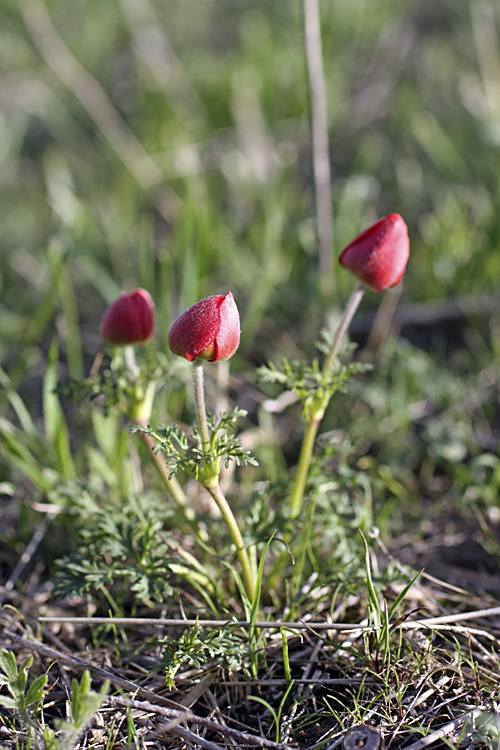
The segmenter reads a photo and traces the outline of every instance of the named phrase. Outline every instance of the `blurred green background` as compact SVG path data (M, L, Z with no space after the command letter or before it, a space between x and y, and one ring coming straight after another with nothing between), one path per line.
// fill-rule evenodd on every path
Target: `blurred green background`
M4 0L0 33L1 101L0 155L1 271L0 359L25 371L39 358L39 344L59 326L73 375L83 370L76 339L81 336L86 356L97 346L96 331L101 312L122 288L148 287L159 306L161 344L171 317L199 298L231 287L245 319L243 358L249 349L262 355L274 350L280 327L290 330L317 312L317 270L309 123L309 94L303 47L303 21L300 3L192 0L99 2ZM412 254L405 282L404 299L429 300L496 292L500 275L498 203L500 83L498 8L494 2L337 0L321 3L324 62L327 85L336 246L335 257L352 236L376 218L394 210L402 214L410 227ZM337 300L344 301L353 280L337 273Z
M301 3L288 0L2 0L0 34L0 363L36 417L49 344L59 341L60 379L83 376L101 345L97 329L104 309L123 289L148 288L158 309L158 348L165 351L169 324L182 310L203 297L232 289L242 316L242 346L231 364L234 375L252 383L253 366L282 354L311 353L321 325L340 310L355 282L347 272L335 269L339 251L358 232L387 212L400 212L410 226L411 254L400 301L405 342L390 336L379 356L375 376L365 376L327 421L326 428L342 428L359 448L359 466L379 481L378 497L387 499L381 518L409 511L419 520L424 495L460 504L481 476L480 500L495 506L498 485L500 306L498 295L500 272L500 6L492 0L332 0L320 2L333 186L334 284L328 300L320 293L310 141L310 110ZM366 294L355 333L364 342L380 296ZM8 449L0 460L4 479L12 477ZM283 444L290 438L293 452L298 442L285 422ZM11 414L5 392L0 409ZM486 464L470 464L487 454Z

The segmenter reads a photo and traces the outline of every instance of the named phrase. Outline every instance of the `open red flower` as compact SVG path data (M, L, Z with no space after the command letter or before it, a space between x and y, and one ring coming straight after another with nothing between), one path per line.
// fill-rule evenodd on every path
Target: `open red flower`
M378 292L397 285L402 280L409 256L409 243L408 232L406 224L400 215L393 213L380 220L353 239L342 252L339 258L340 264L351 272L372 290Z
M179 317L172 326L168 336L168 345L174 354L184 357L190 362L197 358L204 359L213 362L229 359L235 352L238 347L240 338L240 324L238 310L230 291L226 296L220 295L211 296L195 304Z
M155 330L155 305L150 295L145 289L139 289L131 293L124 293L108 307L101 322L100 331L102 337L107 343L115 345L146 344L153 338Z

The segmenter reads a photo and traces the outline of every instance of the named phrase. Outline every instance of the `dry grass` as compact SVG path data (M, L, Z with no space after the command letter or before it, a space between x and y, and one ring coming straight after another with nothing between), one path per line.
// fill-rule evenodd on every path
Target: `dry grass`
M20 660L33 655L30 680L44 672L48 674L47 694L37 720L49 725L66 716L66 702L71 692L71 680L90 669L93 690L109 679L111 686L102 706L72 748L145 747L183 748L264 747L332 748L353 743L352 727L376 731L386 747L418 749L451 745L498 747L497 711L500 640L500 606L488 590L496 582L491 576L477 577L469 591L424 573L408 592L403 607L382 638L371 624L364 595L338 597L334 610L330 609L332 592L318 591L311 579L308 592L310 613L295 623L284 620L259 625L259 674L252 679L249 661L238 671L231 672L218 661L207 658L201 666L182 663L175 676L175 689L168 689L162 669L162 639L167 635L175 639L197 621L180 621L191 614L188 610L167 621L145 609L130 619L91 618L84 602L50 601L48 587L36 584L37 571L25 553L23 563L30 572L21 591L3 586L1 592L3 602L1 647L13 651ZM1 741L4 747L27 747L22 726L4 709ZM288 692L281 631L286 632L292 686ZM395 584L388 583L383 593L389 606L401 592ZM198 620L199 629L223 629L228 623ZM394 558L381 548L377 565L395 564ZM244 643L247 631L245 623L231 626ZM373 733L355 737L363 745L375 742ZM269 706L280 712L278 733ZM193 598L193 617L198 612Z

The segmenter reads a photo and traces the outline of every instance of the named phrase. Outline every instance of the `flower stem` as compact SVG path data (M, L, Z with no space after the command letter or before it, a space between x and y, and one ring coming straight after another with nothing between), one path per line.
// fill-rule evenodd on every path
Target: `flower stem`
M338 352L340 345L363 295L363 289L359 283L350 296L335 334L331 349L328 354L323 367L320 387L314 400L308 407L306 412L307 426L303 437L295 479L290 498L290 520L292 521L298 518L302 511L304 493L317 433L327 407L332 395L328 388L331 369ZM270 590L280 588L282 576L287 563L287 553L283 552L275 560L272 572L267 579ZM292 532L289 528L283 536L285 543L289 544L292 539Z
M222 517L230 533L233 542L235 546L242 573L243 584L250 603L252 603L255 595L256 579L256 575L252 567L240 530L233 513L217 481L214 486L205 486L220 510Z
M123 359L125 367L133 381L134 389L128 417L135 423L147 428L151 415L156 385L156 381L151 381L144 392L137 382L139 371L136 361L134 347L130 345L123 348ZM194 516L191 509L187 508L187 500L181 485L175 477L169 478L169 471L161 455L154 452L155 442L150 436L141 433L141 437L153 459L156 467L177 507L182 511L188 520L192 520Z
M138 369L136 361L135 352L133 345L128 345L123 347L123 359L125 367L134 379L136 379L138 374Z
M154 451L156 444L155 440L147 434L141 433L141 437L148 450L161 477L164 482L167 489L179 510L181 510L185 517L190 521L194 520L194 515L193 510L187 504L187 499L183 489L176 477L169 478L169 470L161 454ZM147 429L148 424L146 422L136 422Z
M338 352L340 345L364 293L363 287L359 283L350 296L337 329L331 349L325 361L322 372L322 389L309 409L307 426L302 442L297 471L290 501L290 517L293 519L298 517L302 509L303 497L317 432L331 397L326 387L328 383L331 369Z
M328 381L330 371L339 349L341 342L347 331L354 315L360 303L364 293L364 288L359 281L351 294L347 303L337 329L331 349L324 364L323 371L323 379L322 379L324 386Z
M204 381L203 362L195 359L193 365L193 376L195 399L195 405L197 421L202 444L203 452L206 456L210 454L211 442L206 413L204 389Z
M298 517L301 511L305 486L309 471L310 462L315 442L316 435L320 424L321 418L314 418L309 421L302 441L298 465L293 488L290 500L290 518L294 519Z
M236 549L242 572L242 578L246 593L251 603L254 599L256 575L252 567L239 527L232 511L219 485L220 464L216 457L212 455L212 442L208 425L205 403L203 365L201 361L194 360L193 375L196 415L203 453L207 458L205 464L199 471L198 481L209 492L219 509Z

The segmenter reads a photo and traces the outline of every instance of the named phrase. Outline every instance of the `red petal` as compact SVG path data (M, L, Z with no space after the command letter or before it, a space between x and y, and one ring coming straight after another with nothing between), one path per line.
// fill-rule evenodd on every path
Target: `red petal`
M380 291L394 286L400 282L404 273L409 255L409 242L406 224L399 214L390 214L367 229L352 240L342 252L339 258L340 264L349 270L364 283L374 291Z
M198 357L206 359L211 362L229 358L234 352L238 346L240 333L238 312L230 291L226 296L220 295L215 295L198 302L181 315L171 327L168 338L169 347L174 354L182 356L191 361Z
M100 329L102 338L109 343L114 345L145 344L153 337L155 330L155 308L152 298L146 290L139 289L129 294L122 294L105 312Z

